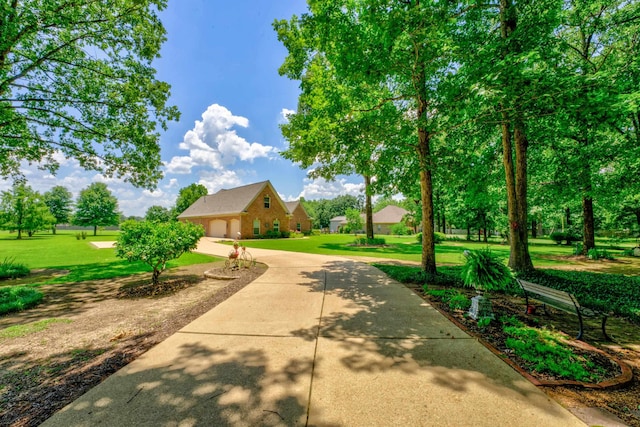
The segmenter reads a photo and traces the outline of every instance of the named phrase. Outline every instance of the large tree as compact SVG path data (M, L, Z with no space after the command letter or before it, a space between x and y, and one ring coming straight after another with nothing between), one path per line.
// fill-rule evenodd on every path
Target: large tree
M320 2L309 2L309 12L301 17L294 17L288 22L276 23L282 28L287 28L290 33L297 34L296 42L288 45L289 54L284 66L297 66L299 76L311 69L313 59L321 53L331 65L336 76L349 87L357 87L363 83L377 89L384 87L394 96L383 96L370 103L368 110L376 109L388 103L403 108L405 116L413 125L415 132L403 148L414 155L417 167L411 170L419 176L424 234L422 250L422 269L429 273L436 273L434 233L433 190L432 174L434 162L431 140L438 126L437 88L450 70L450 60L447 55L450 44L449 36L457 23L453 15L459 7L454 3L419 0L383 0L379 1L361 0L328 0Z
M118 212L118 201L112 194L104 183L94 183L81 191L76 202L76 211L73 220L74 225L87 226L92 226L94 230L93 236L97 235L97 226L107 226L118 225L120 216Z
M120 176L137 186L153 188L162 176L158 128L166 128L166 121L178 119L178 109L166 105L169 95L169 85L156 79L152 61L159 56L160 47L165 38L165 31L156 13L166 7L166 0L4 0L0 9L0 177L18 173L21 161L40 163L54 173L58 167L57 154L77 159L82 167L100 171L107 176Z
M17 232L17 239L22 239L22 234L25 230L30 237L37 231L49 227L55 222L55 218L51 214L41 195L36 192L21 179L17 179L14 183L10 191L3 191L0 201L0 228L11 230Z
M56 226L59 224L69 223L72 210L72 194L63 186L56 186L44 194L44 200L55 220L55 222L52 226L52 230L53 234L56 234Z
M204 185L200 184L193 183L186 187L181 188L179 191L174 210L176 216L183 212L196 201L201 197L208 194L208 190Z

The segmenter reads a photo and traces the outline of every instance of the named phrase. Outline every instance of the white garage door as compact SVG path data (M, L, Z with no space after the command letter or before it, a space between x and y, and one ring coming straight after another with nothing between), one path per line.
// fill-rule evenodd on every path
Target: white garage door
M240 231L240 221L237 219L233 219L229 221L230 234L228 237L235 239L237 238L237 235Z
M209 236L214 237L225 237L226 231L226 221L222 220L212 220L209 224Z

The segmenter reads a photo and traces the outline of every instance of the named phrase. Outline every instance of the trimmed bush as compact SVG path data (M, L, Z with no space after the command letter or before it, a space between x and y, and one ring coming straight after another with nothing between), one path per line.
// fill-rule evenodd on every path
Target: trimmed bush
M434 232L434 243L437 244L441 243L446 240L446 236L444 233L438 232ZM422 243L422 232L420 232L416 234L416 240L420 243Z

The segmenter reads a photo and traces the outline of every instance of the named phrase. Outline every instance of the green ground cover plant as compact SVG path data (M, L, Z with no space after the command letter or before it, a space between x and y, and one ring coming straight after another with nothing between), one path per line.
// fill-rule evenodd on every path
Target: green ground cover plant
M16 311L20 311L36 305L42 300L43 294L33 287L23 286L9 286L0 288L0 315Z
M572 293L583 306L606 312L612 312L640 324L640 277L617 274L608 274L583 271L575 271L543 269L519 277L542 285ZM439 267L436 277L426 277L421 271L419 267L403 266L374 263L373 265L383 271L390 277L402 283L409 283L427 287L432 284L454 288L458 288L463 286L461 267ZM520 294L518 287L513 284L507 289L507 293Z
M526 326L517 319L511 317L501 319L504 332L509 336L505 341L505 345L514 351L516 355L527 362L533 371L552 374L565 379L589 382L599 382L605 374L604 370L599 370L593 362L586 358L577 354L568 346L564 342L562 335L545 329L534 328Z

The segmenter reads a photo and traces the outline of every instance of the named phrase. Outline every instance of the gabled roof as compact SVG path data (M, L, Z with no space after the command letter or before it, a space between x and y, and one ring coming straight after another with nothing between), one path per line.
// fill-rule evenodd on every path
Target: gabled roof
M287 210L287 208L278 195L269 180L260 182L230 189L223 189L211 195L202 196L188 208L177 217L180 218L188 218L212 216L237 215L245 211L268 185L277 197L277 201Z
M294 201L284 202L287 208L291 214L299 207L301 208L305 215L309 218L310 218L308 213L304 207L304 205L298 200L299 201Z
M408 211L400 207L393 205L389 205L373 214L373 224L394 224L402 222L402 218L408 213Z

